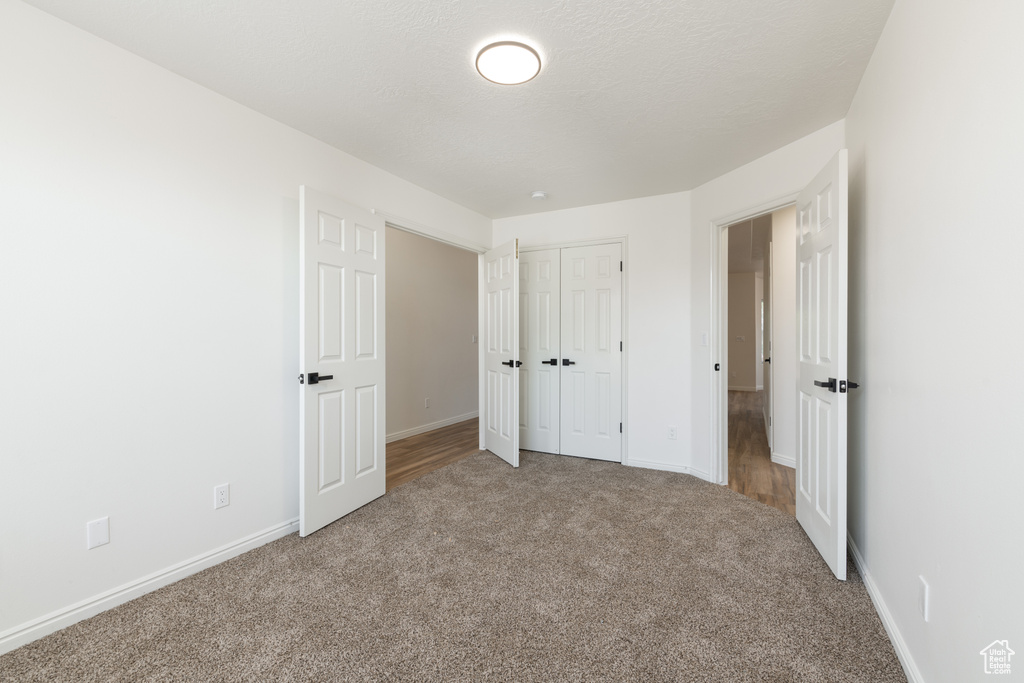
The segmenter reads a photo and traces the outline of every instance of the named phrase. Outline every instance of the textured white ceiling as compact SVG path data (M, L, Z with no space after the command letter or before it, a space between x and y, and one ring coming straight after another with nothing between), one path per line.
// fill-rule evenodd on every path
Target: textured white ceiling
M454 201L495 218L689 189L844 117L894 0L442 0L27 0L31 4L239 102ZM493 39L526 37L541 53L545 65L539 77L522 86L499 86L482 79L473 68L475 50ZM531 200L531 191L547 190L548 201Z

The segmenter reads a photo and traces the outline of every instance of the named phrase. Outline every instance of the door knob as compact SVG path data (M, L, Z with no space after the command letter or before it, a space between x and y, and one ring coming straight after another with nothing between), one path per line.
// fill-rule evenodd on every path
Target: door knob
M544 361L541 361L542 364L546 364L554 366L558 364L558 363L557 359L552 358L552 359Z
M514 367L514 361L511 360L506 362L501 362L502 365L505 365L511 368L512 367Z
M815 380L814 383L815 386L826 388L832 393L836 393L836 378L829 378L827 382L822 382Z
M562 365L565 366L575 365L576 363L567 359L562 358Z
M314 372L315 373L308 373L307 376L309 385L313 385L317 384L322 381L331 380L333 379L333 375L320 375ZM301 384L301 377L300 382Z
M770 364L771 363L771 359L772 358L768 357L764 359L764 363L766 363Z

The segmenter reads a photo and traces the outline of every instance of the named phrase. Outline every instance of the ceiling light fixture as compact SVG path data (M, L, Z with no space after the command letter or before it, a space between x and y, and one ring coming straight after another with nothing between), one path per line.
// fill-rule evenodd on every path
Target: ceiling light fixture
M505 85L515 85L524 83L536 77L541 68L541 60L537 50L523 43L515 41L499 41L486 46L479 51L476 60L476 67L481 76L494 83Z
M538 200L543 200L547 198L547 193L543 191L534 191L531 195L532 198Z

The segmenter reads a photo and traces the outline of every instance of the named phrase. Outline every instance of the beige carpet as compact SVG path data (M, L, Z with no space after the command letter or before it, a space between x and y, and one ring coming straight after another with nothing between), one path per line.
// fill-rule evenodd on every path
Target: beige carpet
M305 540L291 535L0 657L0 679L7 681L790 681L906 681L858 573L844 583L835 580L791 516L690 476L565 457L524 453L519 471L483 452L409 483Z

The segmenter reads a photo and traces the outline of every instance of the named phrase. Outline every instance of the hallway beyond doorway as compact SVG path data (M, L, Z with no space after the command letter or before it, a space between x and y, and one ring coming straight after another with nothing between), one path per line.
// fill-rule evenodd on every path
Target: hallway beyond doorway
M387 444L386 459L386 489L389 490L475 453L479 451L478 422L476 418L403 439Z
M729 488L757 501L776 508L795 516L795 470L772 462L765 429L762 405L762 392L728 391L728 456Z

